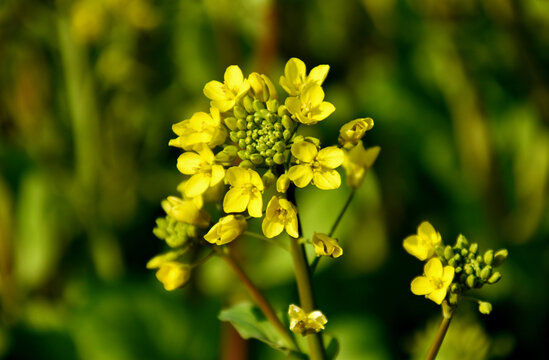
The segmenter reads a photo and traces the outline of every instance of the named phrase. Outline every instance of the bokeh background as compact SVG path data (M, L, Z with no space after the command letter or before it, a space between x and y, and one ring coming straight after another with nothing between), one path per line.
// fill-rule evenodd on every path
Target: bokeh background
M5 0L0 3L0 357L8 359L280 359L282 355L256 341L245 342L216 318L221 308L248 298L225 264L215 259L195 271L190 285L168 294L144 264L164 247L152 234L155 218L162 215L160 200L173 193L181 178L175 166L179 150L167 146L173 124L209 107L201 89L208 80L221 80L226 66L238 63L246 74L260 70L277 81L287 60L295 55L311 66L327 63L332 67L325 83L327 98L338 110L320 126L324 142L335 142L340 124L358 117L373 116L376 125L365 137L366 146L381 145L381 154L338 231L345 253L338 261L324 261L315 278L318 305L329 318L328 331L340 339L342 359L383 359L422 358L440 318L438 306L409 292L409 281L422 272L422 264L404 252L401 239L414 232L421 221L430 220L449 244L461 232L483 249L508 247L510 255L499 284L484 289L478 295L494 304L490 317L479 314L474 303L461 304L440 354L440 359L540 359L549 357L546 332L549 322L549 214L547 210L549 158L549 2L542 0L353 0L230 0L178 1L124 0L35 1ZM238 244L247 271L282 312L297 297L289 255L278 247L250 239ZM337 210L344 204L349 188L328 192L308 190L298 194L306 236L329 228Z

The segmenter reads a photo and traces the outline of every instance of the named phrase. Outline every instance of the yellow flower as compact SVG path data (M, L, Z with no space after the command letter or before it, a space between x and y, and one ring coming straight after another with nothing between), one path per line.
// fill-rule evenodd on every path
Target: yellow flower
M228 213L235 212L243 212L247 208L250 216L255 217L261 217L263 203L262 198L262 194L264 190L264 186L260 176L256 171L235 166L228 169L225 180L232 186L224 197L223 204L224 211Z
M365 150L361 141L356 146L345 152L344 162L343 162L342 166L345 170L348 184L352 188L358 188L362 183L368 169L373 165L379 154L380 150L379 146L372 147Z
M252 91L255 98L263 102L265 102L271 99L278 99L278 95L276 89L270 79L265 75L254 72L248 76L248 81L250 85Z
M241 215L231 215L226 216L219 219L218 223L215 224L204 237L205 240L213 244L222 245L231 242L239 236L245 231L247 227L247 223L245 217Z
M232 109L237 101L249 91L250 87L248 80L244 79L241 69L237 65L232 65L227 68L224 75L224 83L217 81L211 81L206 84L203 91L206 97L212 100L211 105L217 108L223 113Z
M328 235L321 233L317 233L315 232L312 240L316 255L319 256L329 256L333 258L337 258L343 254L343 250L339 245L337 239L328 236Z
M284 72L285 76L281 76L280 80L280 84L287 93L292 96L296 96L300 94L304 86L308 84L313 84L322 85L326 77L329 70L329 65L320 65L312 69L308 77L306 74L306 66L303 61L297 58L291 58L286 64Z
M156 274L158 280L163 283L165 290L170 291L180 287L187 283L190 278L191 272L191 266L183 264L173 261L169 261L162 264Z
M407 252L423 261L433 256L435 246L441 243L441 236L428 221L423 221L418 227L416 235L411 235L404 239L403 246Z
M285 106L295 119L301 123L308 125L313 125L320 121L322 121L335 111L334 105L328 102L323 101L325 96L321 86L315 83L311 83L306 85L299 96L286 98L285 102Z
M204 112L197 112L189 119L184 120L172 126L173 131L178 137L169 141L169 145L181 148L188 151L193 150L200 144L206 144L208 147L213 148L224 143L227 136L227 130L221 123L220 114L218 108L210 108L211 115Z
M295 238L299 238L297 214L297 210L294 204L283 198L278 198L277 196L273 196L267 205L266 214L262 224L262 231L267 238L272 238L280 234L284 229L291 236Z
M327 147L318 151L317 146L307 141L300 141L293 144L291 148L291 152L298 161L298 164L291 167L288 173L289 179L293 181L297 187L303 188L312 182L317 188L325 190L332 189L336 189L341 185L341 179L339 173L334 169L338 167L343 163L344 157L344 152L336 146Z
M210 148L202 144L193 152L186 152L180 155L177 162L177 167L181 173L188 175L192 175L185 184L182 189L186 197L194 197L202 194L210 187L212 187L219 183L223 178L225 173L223 166L215 163L214 155Z
M276 188L277 192L281 193L285 193L287 190L290 184L290 181L287 173L283 173L285 174L280 175L276 182Z
M338 140L340 145L347 149L348 149L354 146L360 141L367 131L373 128L374 124L373 119L369 118L359 118L351 121L343 125L340 130L340 134Z
M411 292L417 295L423 295L440 305L446 296L448 288L453 281L455 269L451 266L446 266L443 268L441 261L437 258L433 258L427 262L424 268L424 276L419 276L414 279L411 284Z
M198 200L190 199L183 199L173 196L169 196L167 199L162 201L161 205L166 213L174 219L183 223L191 224L200 227L208 227L210 220L210 215L206 212L201 210L201 204Z
M325 316L322 312L317 310L307 313L299 307L293 304L290 304L288 312L290 320L290 329L292 332L304 335L310 334L317 333L324 329L327 322L327 318Z

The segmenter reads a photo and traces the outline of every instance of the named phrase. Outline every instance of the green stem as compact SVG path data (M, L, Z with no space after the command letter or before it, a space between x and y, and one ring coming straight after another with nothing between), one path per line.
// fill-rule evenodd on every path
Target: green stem
M349 195L344 206L340 212L333 225L328 235L330 237L332 237L336 230L339 224L347 210L354 197L356 190L354 187L349 194ZM322 257L316 257L313 261L311 265L311 271L313 274L316 269L321 258Z
M298 238L292 238L290 240L291 248L290 248L294 265L300 303L304 311L308 313L314 311L316 307L315 305L311 277L311 272L308 263L306 252L303 244L300 244ZM327 359L321 333L316 333L307 336L311 360L323 360ZM295 188L292 184L287 192L289 201L292 201L295 205ZM298 214L298 220L299 234L302 234L301 224L300 223Z
M268 319L284 340L289 349L298 351L299 349L295 339L286 326L285 327L275 313L274 310L269 302L254 284L236 261L229 253L225 253L220 250L216 250L233 270L242 283L243 283L253 299L265 316Z
M451 309L446 305L448 304L443 304L443 318L435 338L427 355L425 360L434 360L439 350L445 336L449 327L451 319L453 314L453 310L447 311L444 309Z

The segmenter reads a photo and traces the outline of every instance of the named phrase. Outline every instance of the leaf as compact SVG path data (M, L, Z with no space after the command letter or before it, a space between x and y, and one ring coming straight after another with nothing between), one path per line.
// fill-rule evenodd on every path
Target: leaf
M230 308L222 310L218 316L219 320L230 322L243 339L248 339L253 338L263 342L275 349L283 352L287 355L289 355L290 351L285 345L283 340L281 337L272 325L261 312L259 308L249 303L240 303Z

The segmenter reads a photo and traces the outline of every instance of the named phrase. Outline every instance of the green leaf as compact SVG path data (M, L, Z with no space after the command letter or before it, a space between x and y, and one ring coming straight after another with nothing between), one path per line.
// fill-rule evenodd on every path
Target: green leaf
M254 338L263 342L275 349L283 352L289 356L290 350L285 346L284 341L272 325L261 312L259 308L249 303L240 303L230 308L222 310L218 316L219 320L230 322L240 335L244 339ZM293 356L299 354L292 352Z

